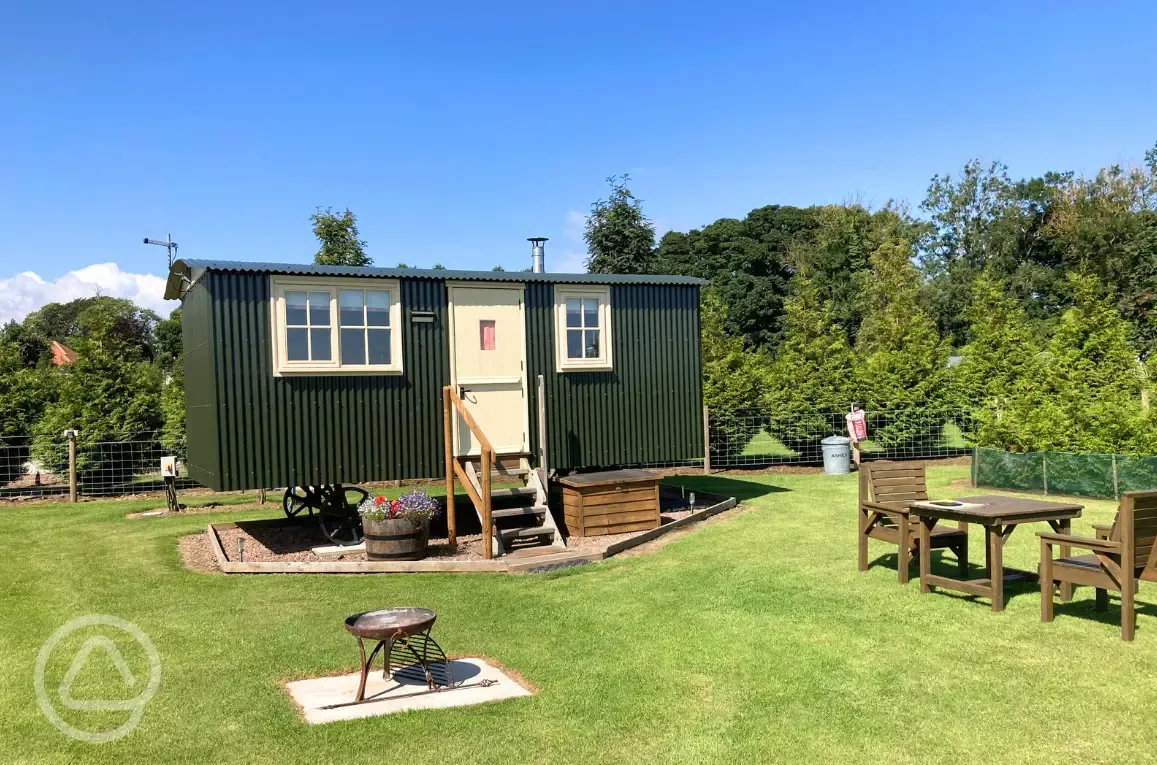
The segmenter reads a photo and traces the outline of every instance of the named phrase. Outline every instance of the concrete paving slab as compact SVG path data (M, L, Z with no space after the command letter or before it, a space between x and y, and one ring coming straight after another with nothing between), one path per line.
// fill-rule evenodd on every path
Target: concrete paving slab
M332 545L317 546L310 549L315 554L324 557L339 557L350 554L357 553L364 553L366 549L364 542L350 546Z
M315 678L286 683L287 691L301 710L307 723L317 724L385 715L405 711L451 708L531 695L529 691L501 671L481 659L465 658L451 661L451 667L457 686L432 693L421 693L427 689L425 683L411 678L383 680L380 667L371 673L367 681L366 698L374 700L359 704L351 704L356 695L360 674L356 673L334 677ZM495 681L487 687L483 681Z

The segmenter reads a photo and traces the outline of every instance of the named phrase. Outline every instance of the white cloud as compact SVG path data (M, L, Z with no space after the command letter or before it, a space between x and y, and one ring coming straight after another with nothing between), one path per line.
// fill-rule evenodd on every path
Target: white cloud
M587 255L583 238L585 228L586 214L576 210L569 210L564 218L563 236L561 240L561 247L553 251L548 248L546 260L546 270L555 273L585 273Z
M91 265L71 272L52 282L48 282L35 272L27 271L6 279L0 279L0 324L12 320L21 320L28 314L51 302L65 302L78 298L96 295L127 298L139 306L153 310L164 317L177 305L176 301L163 300L165 279L157 275L122 272L114 262Z

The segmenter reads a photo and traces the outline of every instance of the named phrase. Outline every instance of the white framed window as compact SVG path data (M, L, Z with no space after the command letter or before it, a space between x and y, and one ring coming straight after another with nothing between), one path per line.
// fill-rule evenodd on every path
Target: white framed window
M609 286L585 286L559 285L555 288L555 317L557 360L558 371L607 371L613 369L612 354L612 312Z
M273 367L275 376L303 374L396 374L402 371L400 286L397 281L381 279L271 276L271 316L273 332Z

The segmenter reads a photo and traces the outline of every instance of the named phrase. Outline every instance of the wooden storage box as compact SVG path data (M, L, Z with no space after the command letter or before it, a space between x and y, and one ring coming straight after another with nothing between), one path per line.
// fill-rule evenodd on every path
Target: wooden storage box
M619 470L603 472L573 475L556 480L562 487L563 512L568 534L579 537L626 533L654 529L660 526L660 507L658 477L648 471L638 470Z

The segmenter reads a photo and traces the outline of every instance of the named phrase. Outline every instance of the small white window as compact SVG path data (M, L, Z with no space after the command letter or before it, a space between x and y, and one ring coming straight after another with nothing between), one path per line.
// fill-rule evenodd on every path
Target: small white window
M610 288L606 286L555 286L555 304L556 344L558 351L558 371L599 370L603 371L612 369L611 346L611 321Z
M402 371L401 356L399 284L395 281L370 279L287 277L272 276L271 281L271 311L273 331L274 376L298 374L347 374L398 373Z

